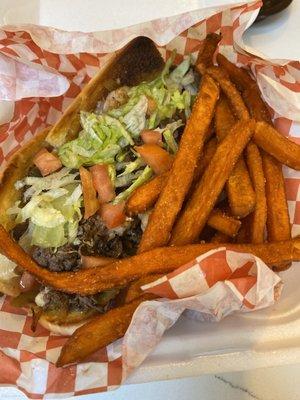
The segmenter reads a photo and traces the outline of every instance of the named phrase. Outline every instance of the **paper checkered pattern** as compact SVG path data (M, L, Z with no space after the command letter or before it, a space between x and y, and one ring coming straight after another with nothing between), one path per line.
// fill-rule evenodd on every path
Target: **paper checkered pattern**
M219 280L213 284L207 277L204 265L206 261L201 257L169 276L150 290L160 290L165 286L168 300L145 303L138 309L124 340L120 340L101 350L84 363L62 369L56 369L54 363L66 338L51 334L39 325L35 334L31 330L31 319L26 312L12 307L7 298L0 298L0 384L17 386L31 399L63 398L75 395L105 391L117 387L133 368L137 367L156 344L165 330L174 323L185 308L192 309L193 316L200 320L209 314L200 313L206 309L211 311L211 318L219 318L235 310L248 311L272 304L274 300L274 290L280 283L276 275L251 256L246 267L237 261L247 256L221 251L209 254L209 260L214 266L214 257L222 256L230 266L225 275L223 266L218 269ZM16 99L14 115L10 122L0 127L0 163L2 168L13 152L38 132L55 122L81 89L96 72L109 56L98 49L98 53L57 54L39 46L32 30L26 32L11 27L10 31L0 31L0 99ZM168 57L174 47L178 51L177 62L189 53L195 59L206 35L212 32L221 32L223 37L218 49L232 60L250 67L259 80L262 72L271 74L280 87L289 91L283 102L288 103L292 92L294 101L286 119L273 111L275 124L281 132L299 142L300 134L300 125L292 121L291 112L296 120L298 111L297 95L299 91L299 62L289 62L281 68L267 61L234 51L233 44L238 42L246 26L256 15L261 2L256 2L223 11L211 16L206 9L198 13L196 20L185 14L180 19L168 20L165 27L165 20L153 21L128 35L128 28L122 31L126 41L142 33L151 36L156 31L154 38L159 45L163 56ZM300 174L285 167L286 186L293 234L300 234L300 194L299 190ZM150 315L154 324L147 327L153 329L156 321L165 321L160 326L160 331L141 332L143 319ZM110 32L110 43L121 45L121 33ZM276 102L276 112L283 103L279 89L271 99ZM228 253L231 260L244 268L245 276L237 276L238 266L229 264ZM192 279L198 292L188 293L184 290ZM89 49L82 39L77 41L80 51ZM147 349L142 347L139 339L147 334ZM72 50L73 42L65 42L64 53L68 48ZM261 297L261 288L267 289L268 296ZM59 45L55 37L49 34L53 45ZM265 96L268 86L261 86ZM260 280L256 281L255 271L259 273ZM171 37L163 36L167 30ZM59 31L60 36L68 33ZM37 33L36 27L30 27Z
M141 287L145 292L152 293L165 299L158 301L149 301L142 303L136 311L132 321L124 337L122 354L123 358L123 375L126 376L143 361L159 342L164 332L174 324L185 310L195 319L199 321L217 321L234 312L247 312L264 308L273 304L280 294L282 285L281 279L258 258L250 254L235 252L222 247L200 256L154 282Z

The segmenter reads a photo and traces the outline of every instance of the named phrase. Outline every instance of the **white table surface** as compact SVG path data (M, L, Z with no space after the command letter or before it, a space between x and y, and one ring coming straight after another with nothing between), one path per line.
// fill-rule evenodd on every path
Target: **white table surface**
M175 400L192 400L196 399L211 400L254 400L300 400L300 364L295 365L276 367L216 375L204 375L194 378L188 378L172 381L165 381L134 385L125 385L116 391L100 394L77 397L78 400L94 400L98 399L105 400L150 400L154 399ZM248 46L252 46L271 58L294 59L300 60L300 26L299 22L300 14L300 0L294 0L291 6L283 12L253 26L245 33L245 41ZM17 400L26 398L18 394L15 390L10 389L0 392L0 399ZM2 113L8 115L6 111L2 108ZM0 110L0 124L2 118ZM6 105L9 113L9 104Z

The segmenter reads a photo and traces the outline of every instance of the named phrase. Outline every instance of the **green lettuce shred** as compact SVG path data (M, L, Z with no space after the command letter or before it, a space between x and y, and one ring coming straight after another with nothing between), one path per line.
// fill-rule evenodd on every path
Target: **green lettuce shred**
M125 201L132 193L132 192L140 186L145 183L152 177L153 173L152 169L148 166L146 166L142 172L138 177L139 178L135 179L131 185L117 196L116 197L113 202L113 204L117 204L121 202L121 201Z
M16 223L29 222L27 233L25 235L30 239L30 245L34 245L42 247L59 247L67 243L71 243L76 239L77 235L79 221L82 217L80 209L82 205L82 190L80 182L76 179L79 173L72 174L66 167L60 171L42 178L37 178L27 177L23 180L16 183L16 187L29 186L23 195L30 199L22 208L20 202L17 202L13 208L9 210L9 214L16 214ZM28 241L24 237L23 240Z
M101 115L99 116L93 113L81 112L81 122L83 129L79 134L78 138L66 143L58 149L58 155L63 165L69 168L78 168L83 165L89 166L100 163L111 164L115 162L115 157L123 147L134 144L133 140L120 121L107 115Z

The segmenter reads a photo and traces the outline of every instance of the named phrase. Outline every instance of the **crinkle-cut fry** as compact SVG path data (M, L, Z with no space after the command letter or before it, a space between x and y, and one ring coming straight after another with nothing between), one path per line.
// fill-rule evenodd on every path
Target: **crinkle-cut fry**
M250 142L246 149L247 164L256 195L256 199L255 208L251 215L250 222L250 243L263 243L264 241L265 232L267 215L267 208L265 190L265 179L263 170L262 159L259 150L256 145L252 142Z
M211 243L230 243L232 239L232 238L225 234L221 232L216 232L212 238L211 239Z
M168 171L167 173L157 176L148 182L137 188L129 198L126 204L126 211L128 215L134 215L145 212L154 206L162 190L166 184L169 175ZM191 187L192 188L195 183L199 180L214 154L216 150L217 146L217 142L216 138L212 138L206 143L205 143L203 152L199 159L199 160L195 169L193 180Z
M163 274L152 274L150 275L144 276L139 279L138 280L133 282L128 286L125 297L124 302L125 303L129 303L146 293L144 293L141 288L144 285L148 284L157 280L163 276L165 275Z
M251 86L255 82L250 76L247 70L246 69L237 67L237 66L229 61L225 56L220 53L217 55L217 59L218 65L219 65L224 68L233 82L238 88L238 89L242 91L242 90Z
M238 232L240 228L241 224L242 223L238 220L232 217L227 215L222 211L219 209L214 209L210 214L207 224L211 227L224 234L230 237L235 237Z
M221 39L221 35L219 35L215 33L212 33L207 35L204 41L202 48L199 53L195 66L198 71L200 74L204 74L207 67L213 66L213 57L219 43Z
M7 232L0 225L0 251L23 269L29 272L45 285L50 286L66 293L76 293L84 295L94 294L109 289L126 285L133 281L150 274L164 274L170 272L192 260L196 257L210 250L220 247L219 243L205 243L182 246L177 247L173 246L157 248L153 250L131 257L122 259L116 262L100 268L80 270L76 272L52 272L39 266L30 257L17 243L12 240ZM288 241L259 244L223 244L226 248L240 252L251 253L262 259L269 266L279 265L285 262L296 261L300 261L300 239L296 238Z
M139 253L167 244L173 225L191 185L198 160L202 150L207 131L212 120L215 105L219 96L219 88L212 78L204 74L199 92L193 107L191 115L186 124L174 162L170 172L168 180L157 201L141 240L138 251Z
M171 245L181 245L195 242L198 238L225 184L242 152L249 141L253 133L254 125L253 120L237 122L226 137L218 146L215 154L203 175L200 181L178 219L172 232L172 236L170 242Z
M138 306L144 301L152 299L154 295L145 294L137 299L129 303L113 309L104 314L95 316L88 322L76 330L64 345L62 349L56 365L58 368L69 364L77 363L81 361L98 350L106 346L119 338L123 337L131 321L133 315Z
M129 198L126 204L126 213L129 215L135 215L139 213L143 213L153 207L157 200L159 195L166 183L168 178L168 172L164 173L155 177L138 188L137 188Z
M218 82L223 92L226 96L233 109L235 116L240 120L247 120L250 118L248 110L244 103L243 99L242 99L241 95L236 87L230 80L225 70L220 67L213 66L207 69L207 73L214 79Z
M255 195L247 167L245 163L243 155L241 155L234 168L226 184L226 189L229 203L232 214L236 217L243 218L253 211L255 204ZM216 134L219 141L222 141L236 121L231 111L227 100L223 95L219 100L216 107L215 118L215 122Z
M291 168L296 170L300 170L300 145L293 142L281 134L274 128L266 122L261 121L256 123L255 131L253 137L254 142L266 152L274 157L278 161L283 164Z

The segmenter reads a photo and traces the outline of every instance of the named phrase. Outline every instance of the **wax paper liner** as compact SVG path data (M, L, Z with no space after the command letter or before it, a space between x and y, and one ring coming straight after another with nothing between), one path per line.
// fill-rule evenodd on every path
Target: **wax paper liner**
M66 368L56 369L54 363L66 338L52 334L41 327L33 334L30 328L31 318L24 312L11 306L8 299L0 298L0 383L6 385L15 385L31 398L60 398L81 394L105 391L117 387L132 369L139 364L155 344L166 327L170 326L186 307L195 310L188 313L198 319L216 319L227 314L231 311L249 311L272 304L274 300L274 288L278 287L278 277L259 262L242 276L234 276L220 275L217 283L207 290L205 282L208 276L203 276L198 288L200 292L193 292L193 296L187 299L173 300L174 292L171 301L149 302L141 306L147 308L146 312L137 311L124 341L120 340L101 350L87 362ZM31 97L16 101L14 115L11 122L0 127L0 162L3 167L11 154L40 130L56 121L84 85L97 71L109 55L84 53L63 55L52 53L37 46L26 31L13 32L2 31L0 38L0 54L27 65L22 76L18 73L12 74L12 86L21 88L23 84L25 89L20 90L19 95L46 95L39 87L40 77L47 77L51 82L48 95L60 94L66 81L70 86L66 93L57 97ZM251 67L253 74L259 78L261 69L283 88L289 91L285 104L292 104L297 110L297 101L299 89L299 63L290 62L281 67L246 54L235 53L232 42L240 40L242 32L253 19L257 13L260 1L221 12L198 23L182 33L165 46L160 47L162 54L167 57L174 47L178 52L177 62L188 53L195 58L207 33L221 31L223 37L219 50L228 56L234 61ZM286 177L286 185L293 235L300 233L300 209L298 192L300 173L285 168L284 172ZM300 129L298 124L273 112L274 121L279 131L299 142ZM200 277L203 266L199 269L199 260L192 263L187 271L180 274L180 289L196 268ZM166 287L166 296L170 295L170 289L177 280L175 273L165 278L166 282L161 283L156 290ZM17 98L15 89L10 90L1 77L2 97ZM147 348L141 348L138 338L147 334ZM242 283L252 282L253 286L247 292L243 291ZM140 332L142 321L153 323L147 325L147 331ZM275 95L277 110L282 106L282 99ZM232 260L236 262L243 256L239 255ZM57 77L52 81L54 69ZM12 73L9 67L4 73ZM253 257L248 261L253 265ZM258 273L256 282L255 269ZM28 84L33 81L34 87ZM35 66L39 67L36 73Z

